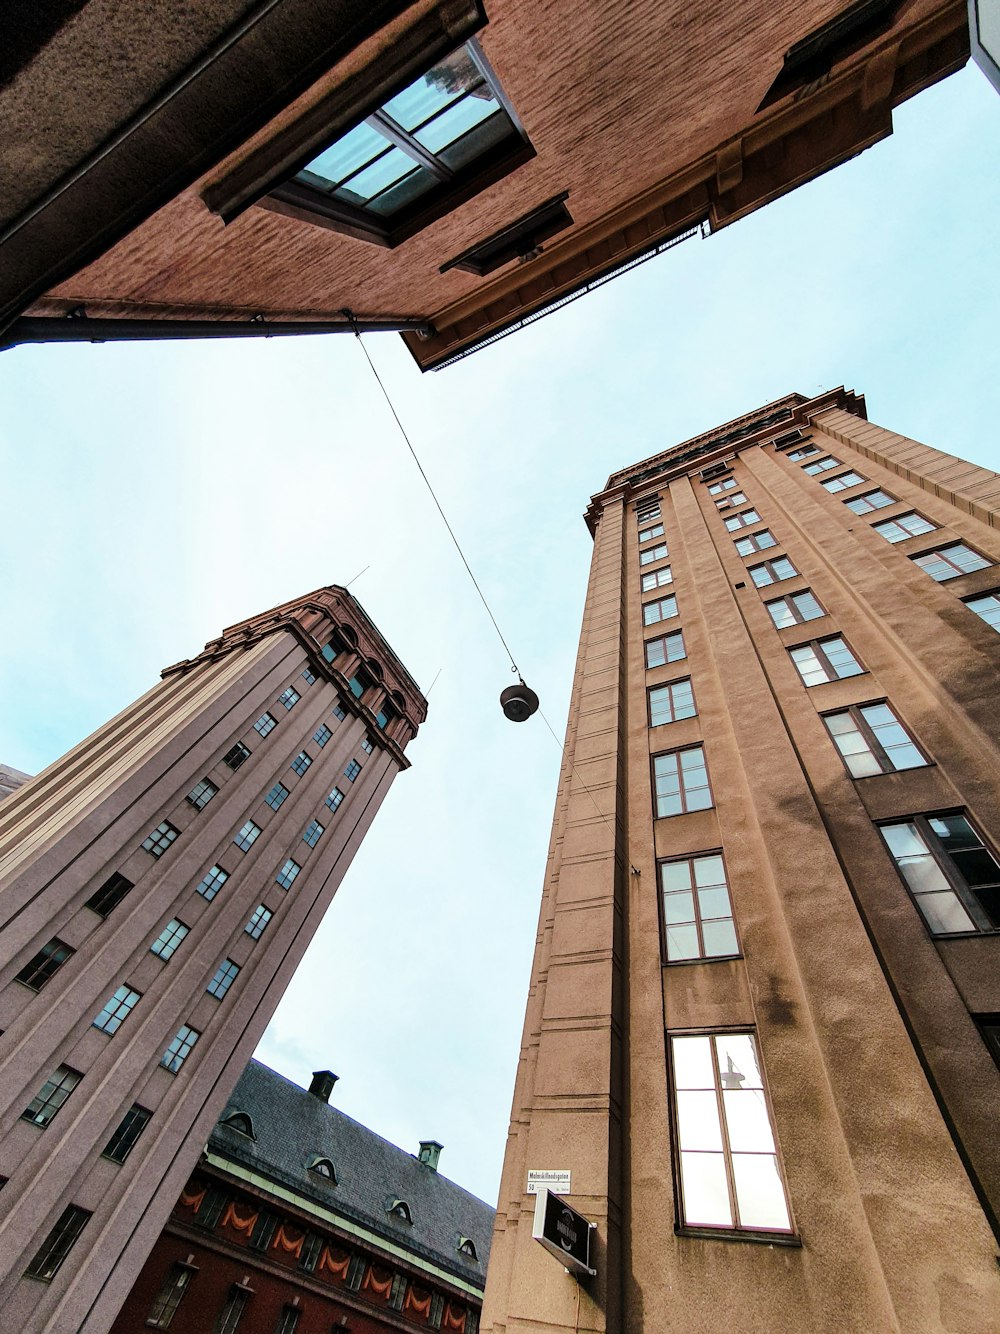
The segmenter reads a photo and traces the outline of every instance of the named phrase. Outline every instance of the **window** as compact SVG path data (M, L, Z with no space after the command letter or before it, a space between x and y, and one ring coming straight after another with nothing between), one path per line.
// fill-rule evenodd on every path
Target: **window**
M278 703L282 705L286 710L290 710L301 698L300 694L292 686L288 686L278 697Z
M676 597L671 595L666 597L643 605L643 624L647 626L674 617L678 614Z
M69 1254L91 1216L91 1212L74 1205L69 1205L63 1212L26 1269L24 1275L47 1282L54 1278Z
M735 488L737 484L734 478L728 478L723 481L713 484L708 489L710 495L717 495L727 490Z
M640 526L647 522L661 517L661 510L659 500L647 504L640 501L636 508L636 516L637 522Z
M252 1119L249 1114L241 1111L236 1111L221 1118L219 1124L226 1126L256 1142Z
M196 892L208 901L212 901L228 878L228 873L218 865L213 865L205 875L196 888Z
M159 858L168 849L178 836L179 832L174 826L167 821L163 821L155 828L143 842L141 846L155 858Z
M410 1207L405 1200L398 1199L393 1201L388 1211L391 1216L411 1225L413 1221L412 1214Z
M189 932L190 928L178 919L171 919L154 941L150 947L150 951L164 960L169 959Z
M300 751L293 760L290 766L296 774L300 776L304 774L312 762L311 757L304 751Z
M686 659L686 652L682 631L679 631L645 642L646 669L652 669L674 661Z
M344 771L344 775L350 782L354 782L361 772L361 765L357 760L353 759L347 763Z
M687 1226L742 1231L792 1231L754 1034L747 1032L675 1036L671 1038L671 1066L679 1157L682 1223Z
M218 787L206 778L198 783L187 796L187 801L193 805L197 810L202 810L219 791Z
M309 686L315 682L316 678L310 667L307 666L302 672L301 676L307 686Z
M151 1118L152 1113L138 1104L133 1104L128 1111L112 1135L102 1152L102 1156L120 1164L125 1162Z
M32 957L16 976L15 980L36 991L40 991L70 957L75 953L74 949L57 938L53 938L44 945L41 950Z
M101 916L106 918L120 903L134 886L132 882L116 871L84 905Z
M852 470L821 483L821 484L829 493L834 494L840 491L862 483L867 480Z
M714 853L662 863L659 868L662 897L666 958L668 963L707 958L731 957L740 954L722 856Z
M880 489L877 489L857 497L842 502L857 515L862 515L896 503L896 498Z
M871 528L889 542L894 544L910 537L938 530L937 526L931 523L921 515L915 512L910 512L891 519L873 524Z
M342 701L338 698L332 709L333 716L339 720L345 719L346 713Z
M251 753L248 747L241 742L236 742L223 757L223 761L231 770L235 771L249 758Z
M348 683L352 694L357 698L361 698L371 683L363 673L359 671L349 679Z
M696 716L697 711L695 706L690 678L685 678L663 686L653 688L648 691L650 727L653 727Z
M641 575L641 585L642 591L648 591L672 583L672 571L670 566L666 566L656 571Z
M812 593L808 590L765 603L775 627L780 629L795 624L823 617L826 613Z
M476 1246L472 1239L460 1235L457 1248L460 1253L473 1260L478 1262L478 1254Z
M648 528L639 530L638 539L640 543L646 542L664 534L664 527L662 523L658 523Z
M325 724L321 724L316 730L313 735L314 742L322 749L332 737L332 732Z
M334 787L326 799L325 803L331 811L336 811L344 798L344 794L339 788Z
M819 452L817 447L813 444L808 444L799 449L790 452L787 456L790 461L799 462Z
M755 586L760 588L785 579L793 577L798 573L790 560L786 557L779 557L749 568L748 571Z
M224 997L240 971L240 967L227 957L219 966L209 983L206 989L209 994L220 1000Z
M573 220L565 202L569 195L569 191L562 191L440 265L439 272L443 273L455 268L481 276L489 274L502 266L540 251L544 242L572 224Z
M309 824L303 834L303 839L307 844L311 848L315 846L324 831L324 827L320 822L313 820Z
M234 1286L231 1290L226 1302L221 1310L218 1318L213 1328L212 1334L234 1334L239 1324L251 1294L248 1289Z
M265 712L254 722L254 727L261 737L266 737L277 724L276 719L269 712Z
M289 889L302 868L292 858L288 858L284 863L276 875L276 883L283 889Z
M803 472L810 475L816 475L830 469L840 466L840 461L830 456L826 456L805 466Z
M272 911L261 903L254 911L244 929L246 934L255 940L259 939L262 935L273 915Z
M180 1262L173 1264L152 1305L146 1324L161 1329L168 1328L177 1310L195 1270L192 1266Z
M319 1176L336 1184L337 1180L335 1170L332 1161L325 1157L316 1157L309 1163L309 1170Z
M265 803L273 809L277 811L290 794L288 789L279 781L274 784L264 798Z
M158 1063L172 1073L178 1073L200 1036L199 1032L186 1025L182 1024Z
M731 509L735 506L741 504L746 503L747 499L746 495L741 491L737 491L732 494L716 500L715 503L720 510L725 509Z
M196 1218L199 1225L204 1228L210 1230L216 1227L223 1212L230 1199L228 1193L212 1185L207 1188L201 1203L197 1208Z
M640 566L644 566L666 558L668 554L668 549L666 543L660 543L655 546L641 551L640 550L639 557Z
M376 721L379 727L384 730L388 727L389 723L395 719L398 715L394 709L387 703L383 703L376 713Z
M258 1220L251 1235L250 1243L255 1249L266 1250L272 1240L278 1219L276 1215L266 1210L262 1210L258 1216Z
M989 1051L996 1063L1000 1068L1000 1015L993 1014L991 1015L976 1015L972 1016Z
M372 740L369 735L366 734L361 743L361 750L367 754L372 754L374 749L374 745Z
M261 827L256 824L253 820L247 820L237 835L234 839L234 844L246 853L262 832Z
M841 636L833 636L788 650L803 682L807 687L860 674L865 670L856 659Z
M295 1334L298 1325L300 1312L298 1308L286 1304L282 1309L275 1327L274 1334Z
M739 555L745 557L749 556L759 551L778 545L769 529L764 529L755 533L737 539L734 544Z
M938 582L944 582L964 574L990 567L990 562L963 543L955 543L947 547L928 552L910 559Z
M726 517L724 521L726 529L731 532L760 521L759 513L755 509L751 508L740 513Z
M129 1015L141 997L141 994L124 984L118 987L92 1022L92 1026L113 1035Z
M663 818L683 813L711 808L713 804L703 747L700 745L655 756L653 760L656 818Z
M41 1127L47 1126L81 1080L82 1074L65 1065L60 1065L46 1081L39 1092L22 1114L21 1118Z
M914 816L908 821L881 825L880 831L932 935L941 935L1000 930L1000 865L963 814Z
M1000 633L1000 596L996 593L992 593L966 600L965 604L977 615L996 631Z
M850 774L855 778L925 766L927 761L888 705L884 703L856 706L824 716L823 720Z

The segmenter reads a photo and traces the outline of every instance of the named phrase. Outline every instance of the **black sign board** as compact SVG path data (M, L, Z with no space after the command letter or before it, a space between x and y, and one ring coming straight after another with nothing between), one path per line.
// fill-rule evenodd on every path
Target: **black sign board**
M590 1250L591 1234L595 1225L574 1209L563 1198L542 1187L537 1193L532 1235L573 1274L593 1276L597 1273L590 1265Z

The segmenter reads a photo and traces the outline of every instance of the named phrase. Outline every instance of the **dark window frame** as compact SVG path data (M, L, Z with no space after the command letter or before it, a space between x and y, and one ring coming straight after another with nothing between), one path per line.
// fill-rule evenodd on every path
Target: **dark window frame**
M820 485L831 495L837 495L843 490L867 483L871 480L864 477L852 467L845 472L832 477L821 478Z
M687 661L686 643L683 636L683 629L679 628L643 641L644 662L646 671L654 671L671 665L675 662ZM660 643L664 644L664 661L650 666L649 657L650 646ZM668 640L679 640L682 653L676 657L671 657L666 650Z
M152 1118L153 1112L137 1103L133 1103L121 1120L102 1151L101 1157L118 1164L124 1164Z
M742 943L736 920L729 877L724 854L721 847L694 852L656 858L656 873L662 966L671 968L720 961L727 961L743 957ZM673 960L669 958L666 915L664 902L665 894L662 878L662 868L667 865L685 862L691 864L699 858L718 857L722 860L724 880L730 910L729 919L732 923L737 944L736 953L721 955L712 955L704 953L704 942L700 904L694 877L694 871L691 872L693 901L696 914L694 921L696 928L700 953L696 956ZM726 920L709 918L709 921Z
M71 1203L64 1209L24 1271L24 1276L44 1282L50 1282L55 1278L92 1216L92 1212Z
M819 685L830 684L868 674L868 670L841 631L818 639L801 642L786 646L790 661L803 687L807 689L812 689ZM794 651L807 647L812 649L820 664L829 673L825 682L816 682L811 685L805 681L797 663L792 655ZM837 671L823 647L827 643L831 643L836 640L840 640L861 670L842 677Z
M15 976L14 980L37 993L56 975L67 961L75 954L76 949L57 937L52 937L22 968Z
M707 755L704 740L657 751L650 754L650 787L654 821L676 818L686 814L697 814L716 809L714 790L707 761ZM682 761L678 758L679 795L682 802L682 810L666 814L659 814L656 781L657 775L655 761L671 755L678 755L697 750L701 750L707 790L710 798L710 805L693 808L689 808L687 802L687 791L683 781L684 771Z
M756 589L771 587L771 585L801 576L801 572L796 568L790 557L785 554L766 559L751 567L747 567L747 572ZM754 577L754 572L762 568L766 569L770 577L769 583L759 585ZM786 560L791 567L791 572L787 574L779 574L774 567L777 559Z
M882 705L889 709L896 723L905 734L909 742L923 759L925 768L933 764L924 749L917 741L908 727L885 697L823 711L820 715L825 725L828 718L848 714L865 741L871 754L880 766L881 774L859 776L852 774L844 756L826 727L834 749L842 761L849 776L855 781L862 781L868 777L878 777L889 774L910 772L910 769L900 769L891 763L888 754L880 743L874 730L864 717L862 711L867 708Z
M764 605L776 630L788 629L792 626L778 626L775 620L770 608L778 603L784 603L792 616L793 625L808 624L829 614L810 587L791 594L785 594L778 598L765 600ZM795 599L804 595L809 595L820 609L820 616L803 617Z
M742 533L733 539L736 552L742 559L748 559L764 550L770 550L779 546L778 542L770 528L765 527L752 533ZM747 543L751 545L751 550L744 552L739 549L740 543ZM766 537L771 538L770 542L760 545L760 539Z
M995 562L987 558L984 554L964 540L949 541L946 546L935 546L925 551L914 553L908 557L918 569L937 583L950 583L953 579L979 573L984 569L995 567ZM972 570L964 570L956 566L949 558L947 552L962 547L986 563ZM933 557L955 571L944 579L938 579L917 562L928 557Z
M240 768L253 753L243 742L239 741L232 745L222 758L222 762L234 772Z
M933 532L942 531L940 526L915 509L912 509L871 523L870 528L891 545L896 545L911 538L926 536ZM902 521L910 518L916 518L929 525L928 528L915 533L908 532L903 526ZM903 529L903 536L896 538L890 537L882 530L893 523Z
M691 676L689 675L674 680L647 687L647 722L650 729L665 726L671 726L675 723L686 721L690 718L698 716L698 708ZM675 686L681 685L687 682L691 688L691 697L694 713L684 718L679 719L675 717L665 721L654 722L652 696L654 692L665 690L671 692ZM670 698L672 713L674 710L674 701L671 693Z
M1000 867L1000 858L965 807L957 807L877 820L879 830L892 826L915 824L928 851L955 895L974 924L974 930L957 932L933 932L917 903L918 895L914 894L889 846L885 843L887 854L913 904L919 919L932 939L954 939L996 935L1000 932L1000 926L994 926L961 871L941 845L938 837L930 826L930 819L960 817L965 820L983 848Z
M94 912L104 920L109 916L135 886L133 882L119 872L114 872L86 902L83 906Z
M746 510L730 514L724 514L724 524L728 532L737 533L742 529L762 521L757 509L752 506Z
M870 513L876 513L880 510L901 502L880 486L869 491L841 502L856 515L862 517ZM870 496L881 495L886 497L886 504L872 505L869 501ZM866 508L857 510L853 507L862 503L866 501Z

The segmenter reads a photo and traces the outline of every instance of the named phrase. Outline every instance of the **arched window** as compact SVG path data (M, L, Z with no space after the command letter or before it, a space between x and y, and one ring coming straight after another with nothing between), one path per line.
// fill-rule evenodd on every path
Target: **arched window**
M251 1117L246 1112L236 1111L222 1118L220 1123L256 1141Z
M336 1185L337 1179L334 1167L331 1161L327 1157L316 1156L311 1161L309 1165L309 1171Z
M394 1199L391 1204L388 1211L390 1215L408 1224L412 1224L413 1220L411 1211L407 1201L400 1199Z
M478 1254L474 1242L469 1238L460 1236L457 1249L461 1253L474 1261L478 1261Z

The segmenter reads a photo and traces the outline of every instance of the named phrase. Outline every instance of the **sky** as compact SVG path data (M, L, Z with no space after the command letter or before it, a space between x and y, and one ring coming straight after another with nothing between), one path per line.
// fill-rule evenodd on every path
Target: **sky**
M0 761L34 774L152 685L165 665L195 654L226 625L328 583L348 583L429 697L429 718L408 751L413 767L397 779L258 1049L258 1057L303 1085L319 1067L339 1073L334 1103L410 1152L426 1137L444 1143L441 1171L492 1204L498 1192L561 750L539 715L521 726L505 721L496 698L512 678L509 664L352 336L263 342L28 347L0 353L0 455L4 488L0 545ZM524 675L562 738L592 548L581 513L612 472L792 391L810 395L843 384L865 394L871 420L988 467L1000 468L1000 350L996 333L1000 294L1000 100L974 65L896 110L894 136L841 167L715 235L687 242L446 371L421 375L395 334L365 339Z

